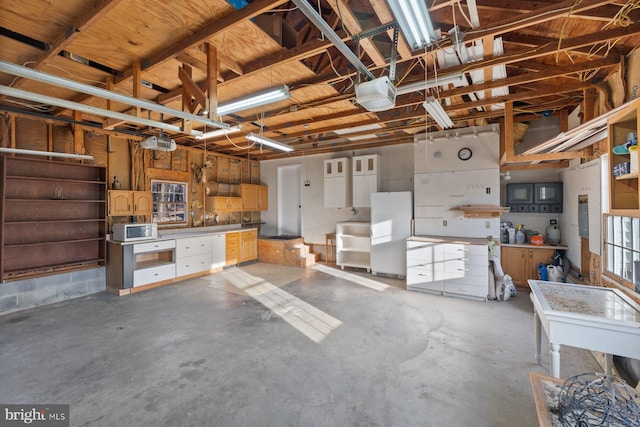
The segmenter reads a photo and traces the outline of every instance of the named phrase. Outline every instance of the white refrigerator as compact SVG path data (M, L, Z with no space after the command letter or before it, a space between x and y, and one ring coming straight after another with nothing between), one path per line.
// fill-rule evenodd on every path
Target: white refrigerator
M374 275L380 274L406 277L406 239L411 236L413 213L413 206L412 191L402 192L381 192L371 193L371 270Z

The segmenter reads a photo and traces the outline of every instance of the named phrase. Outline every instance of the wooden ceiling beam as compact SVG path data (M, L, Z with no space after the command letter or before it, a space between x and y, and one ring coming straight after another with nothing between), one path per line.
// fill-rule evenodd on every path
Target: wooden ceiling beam
M394 18L387 4L384 0L369 0L371 5L380 22L383 23L388 23L394 21ZM401 58L406 59L412 59L412 53L406 41L402 35L399 35L397 47L397 51ZM387 32L392 44L393 42L393 36L394 30L390 28Z
M506 12L515 14L520 13L526 13L538 10L548 6L553 2L543 1L513 0L500 1L492 0L476 0L476 5L479 10L486 10L500 12ZM589 19L603 21L609 21L617 14L620 9L620 5L610 4L606 4L591 10L583 11L579 11L571 14L570 17L578 17L582 19ZM466 4L461 3L462 8L467 8Z
M328 2L329 5L337 15L341 18L346 29L354 35L362 33L363 29L359 21L355 16L344 0L333 0ZM371 38L364 38L359 41L361 47L376 66L386 66L386 60Z

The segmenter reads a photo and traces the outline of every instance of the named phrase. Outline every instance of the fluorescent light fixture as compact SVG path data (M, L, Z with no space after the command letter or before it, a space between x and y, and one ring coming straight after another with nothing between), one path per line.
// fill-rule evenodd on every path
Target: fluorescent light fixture
M452 82L456 87L461 86L465 86L469 83L464 78L463 73L454 73L435 78L414 82L396 88L396 94L400 95L424 90L438 86L451 84Z
M289 88L285 85L277 87L271 88L249 95L238 98L218 105L217 110L217 115L221 116L271 103L287 99L290 97Z
M264 137L251 133L246 134L246 139L258 143L280 150L287 152L290 152L294 150L294 148L286 144L278 142L274 140Z
M218 129L203 133L202 135L196 137L197 140L202 140L224 135L237 132L242 129L242 125L238 124L225 129Z
M113 118L125 122L136 123L142 125L174 132L184 133L193 136L197 136L203 133L196 130L187 131L178 126L167 123L157 121L109 110L104 109L88 105L35 93L6 86L0 86L0 95L5 95L11 97L52 105L72 110L80 111L101 116Z
M0 71L67 89L81 92L86 94L103 98L135 106L149 110L193 121L217 128L225 128L229 125L215 121L210 120L205 117L201 117L182 111L167 107L163 105L107 90L84 84L78 82L17 65L4 61L0 61ZM107 117L117 118L113 116L97 113L97 110L93 112ZM199 135L201 132L193 131L190 135ZM55 104L51 104L64 108L73 108ZM143 124L132 120L124 119L127 121ZM178 132L187 133L180 130Z
M5 153L17 154L32 155L54 157L68 158L77 159L88 160L92 160L95 158L90 155L86 155L66 153L56 152L49 152L33 150L0 147L0 152Z
M432 44L436 39L435 32L424 0L386 0L404 36L412 50L416 50Z
M423 104L424 107L427 111L441 128L444 129L453 128L454 124L443 108L441 104L433 96L429 96Z

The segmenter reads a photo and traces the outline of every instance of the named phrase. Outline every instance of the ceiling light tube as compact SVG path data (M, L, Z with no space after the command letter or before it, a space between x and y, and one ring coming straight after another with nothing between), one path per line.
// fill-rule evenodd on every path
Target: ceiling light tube
M286 144L278 142L274 140L264 137L251 133L246 134L246 139L258 143L280 150L287 152L290 152L294 150L294 148Z
M125 114L88 105L35 93L6 86L0 86L0 95L4 95L16 98L40 103L53 105L64 108L116 119L128 122L189 135L196 136L202 135L202 131L192 130L189 133L178 126L166 123Z
M404 36L412 50L416 50L432 44L436 39L435 32L424 0L386 0Z
M25 67L20 66L4 61L0 61L0 71L21 77L80 92L91 95L157 112L193 121L217 128L226 128L230 125L210 120L208 118L199 116L164 106L156 103L88 85L53 75L48 74Z
M244 110L283 100L288 99L290 95L287 85L277 87L271 88L249 95L238 98L218 105L217 110L217 115L222 116L239 111Z
M405 94L413 92L420 91L442 85L446 85L452 83L454 84L460 82L467 84L465 79L463 73L454 73L435 78L422 81L413 82L396 88L396 94L399 95Z
M225 129L218 129L206 132L199 136L195 136L197 140L203 140L215 137L237 132L242 129L242 125L238 124Z
M423 104L424 107L427 111L441 128L444 129L453 128L454 124L442 106L433 96L429 96Z
M0 152L5 153L17 154L32 155L52 157L70 158L75 159L89 160L93 160L95 158L90 155L85 155L68 153L54 152L47 152L43 151L22 149L14 148L10 148L0 147Z

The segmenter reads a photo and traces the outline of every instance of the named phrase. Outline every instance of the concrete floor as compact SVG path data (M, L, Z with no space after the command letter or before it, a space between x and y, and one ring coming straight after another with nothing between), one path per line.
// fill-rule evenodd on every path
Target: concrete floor
M525 292L504 303L476 301L405 291L401 281L379 278L359 272L343 279L311 268L306 270L259 263L227 270L203 279L195 279L120 298L104 293L0 317L0 403L70 403L71 426L494 426L538 426L528 373L532 371L548 373L546 356L541 367L535 364L532 304ZM602 370L588 351L565 347L561 351L561 373L563 377Z

